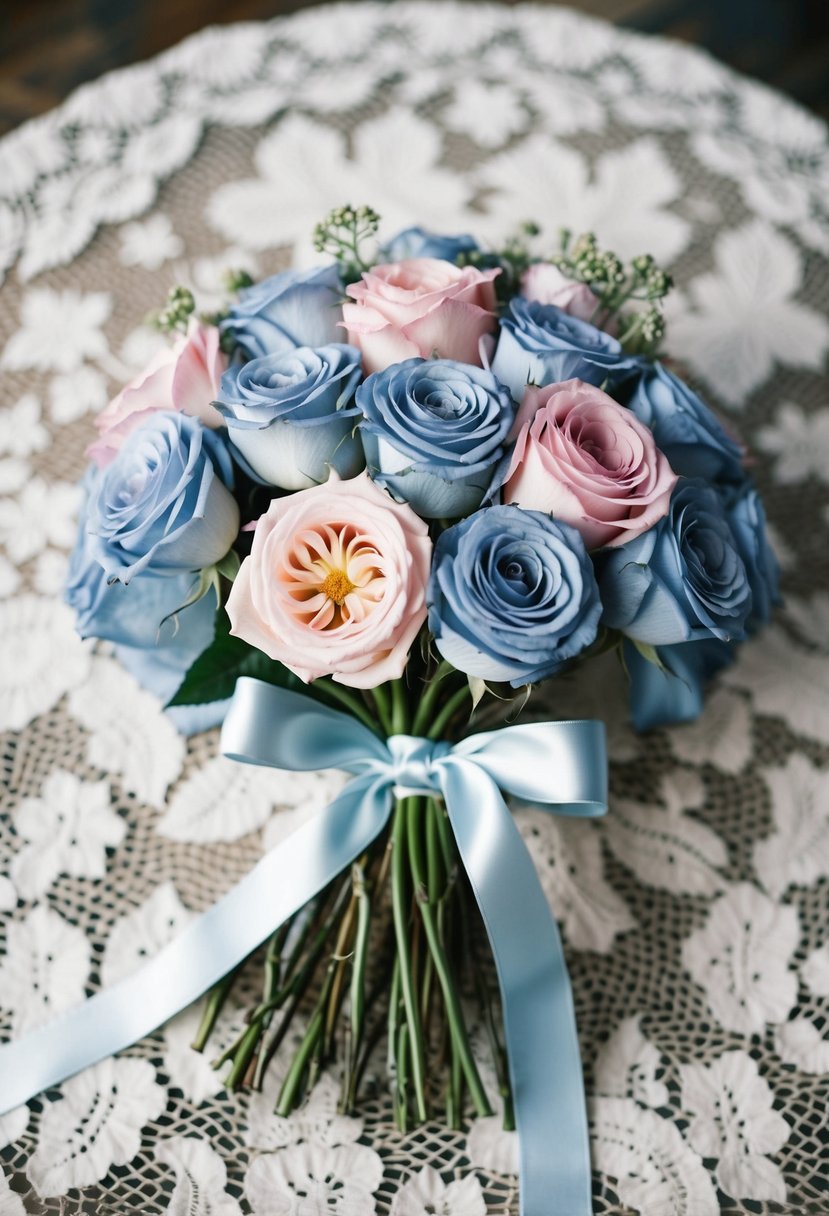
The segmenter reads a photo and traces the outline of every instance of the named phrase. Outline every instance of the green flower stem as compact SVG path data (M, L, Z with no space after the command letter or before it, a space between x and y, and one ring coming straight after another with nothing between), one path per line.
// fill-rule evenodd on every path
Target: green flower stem
M431 806L431 824L436 834L445 873L446 884L451 888L457 876L458 864L457 850L452 831L445 808L441 800L437 798L429 799Z
M407 732L409 727L409 708L405 680L401 678L390 683L392 702L391 734L403 734Z
M219 1015L238 972L238 968L226 976L210 990L205 1005L196 1035L191 1045L193 1050L202 1052L214 1028Z
M282 925L272 936L268 944L264 966L262 1004L267 1005L272 1001L279 990L282 961L282 953L292 922L292 917ZM261 1047L262 1038L269 1029L275 1010L273 1009L263 1015L259 1024L259 1035L257 1046ZM261 1078L260 1066L261 1048L253 1057L248 1071L251 1077L251 1083L255 1088L257 1075Z
M311 937L309 951L305 960L292 975L285 986L283 1000L289 994L293 994L313 972L330 935L338 924L345 905L351 894L350 874L341 885L332 907Z
M426 866L427 876L426 885L429 905L438 906L444 881L441 850L436 817L442 813L433 799L429 798L426 805ZM430 951L426 957L421 988L421 1014L425 1029L426 1040L429 1041L429 1026L432 1003L431 997L434 978L434 961ZM438 932L443 943L443 917L438 915Z
M365 980L371 912L371 902L366 888L364 873L360 866L356 865L352 868L352 880L357 906L357 922L350 989L350 1015L352 1038L352 1050L356 1059L361 1046L364 1027L365 1001Z
M416 995L409 935L409 923L407 890L406 821L410 799L403 799L396 804L392 832L391 892L392 898L392 911L398 955L400 962L400 985L410 1036L410 1045L415 1107L418 1121L425 1122L428 1116L425 1089L425 1048Z
M401 996L400 965L400 959L396 952L393 961L389 995L388 1018L387 1051L387 1070L390 1076L396 1074L396 1055L397 1033L399 1021Z
M270 1000L277 991L281 968L283 949L294 918L290 918L272 936L268 945L265 962L265 974L263 988L263 1000Z
M347 1021L344 1026L343 1045L343 1081L341 1086L340 1097L337 1106L337 1114L348 1115L353 1106L356 1089L357 1065L357 1054L354 1047L351 1024Z
M387 684L381 684L371 690L371 694L375 704L379 721L384 733L388 736L392 733L391 701Z
M355 1110L356 1096L368 1063L383 1033L384 1025L382 1019L376 1021L367 1035L359 1056L356 1055L345 1104L341 1106L340 1113L345 1114L350 1114Z
M493 1113L474 1061L464 1020L458 991L439 935L435 911L428 898L422 841L422 817L423 799L410 797L407 819L409 855L417 902L436 972L443 994L455 1054L458 1058L478 1116L487 1116Z
M443 681L452 674L455 670L451 664L446 661L442 661L431 678L421 699L415 714L412 732L416 736L426 728L432 715L435 703L443 689Z
M426 1042L430 1042L431 1015L433 1008L432 996L434 980L434 963L430 951L426 956L421 984L421 1018L424 1028L424 1037Z
M258 1020L251 1023L243 1034L237 1050L234 1055L233 1064L225 1081L225 1088L232 1091L240 1087L246 1077L249 1065L252 1059L261 1034L262 1023Z
M428 739L437 740L443 737L449 724L457 711L463 706L465 702L471 695L468 683L461 687L447 701L429 729L427 735Z
M252 1089L261 1090L265 1070L284 1039L290 1027L292 1020L304 997L312 977L310 972L303 985L299 987L288 1004L277 1028L269 1032L263 1040L257 1060L252 1083Z
M261 1033L265 1017L281 1006L287 999L305 991L313 975L326 941L339 919L346 898L350 892L350 877L341 887L332 908L312 938L309 952L301 966L291 974L290 969L286 967L286 981L269 1001L260 1003L250 1015L248 1028L214 1061L212 1067L218 1070L228 1059L235 1058L248 1042L249 1034L254 1028ZM319 918L311 917L305 928L302 941L298 942L289 961L294 960L300 948L310 936Z
M632 321L624 332L618 339L621 345L633 338L641 328L641 322L638 317Z
M410 1050L410 1043L407 1025L404 1021L399 1027L397 1035L395 1054L397 1065L395 1095L395 1120L400 1131L404 1133L408 1132L408 1069Z
M323 1010L321 1006L316 1009L280 1091L275 1110L276 1114L286 1118L291 1113L297 1104L301 1089L304 1073L323 1030Z
M377 734L377 724L364 704L358 697L333 681L322 677L314 682L314 686L342 705L354 716L372 731Z
M307 1088L312 1089L318 1079L328 1050L328 1019L330 1014L333 1027L339 1007L339 997L335 992L335 986L352 927L355 902L353 897L341 922L333 951L329 959L322 987L314 1012L291 1069L278 1098L276 1113L287 1117L297 1104L297 1097L307 1065ZM301 1060L302 1066L292 1081L295 1065Z
M344 993L345 969L350 958L352 937L354 932L357 909L357 896L354 887L354 867L352 867L352 896L338 933L332 958L329 968L330 980L325 1021L324 1045L327 1050L333 1039L337 1017ZM366 862L363 855L357 868Z
M441 889L445 882L443 871L442 858L443 854L440 837L440 821L443 817L442 807L439 807L435 799L428 798L426 808L426 848L427 892L430 905L435 905L441 893Z

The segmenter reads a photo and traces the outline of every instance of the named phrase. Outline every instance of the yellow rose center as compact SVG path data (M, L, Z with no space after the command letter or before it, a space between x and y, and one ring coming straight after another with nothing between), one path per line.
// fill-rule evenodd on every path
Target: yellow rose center
M338 606L342 606L346 598L355 588L345 571L338 569L331 569L320 586L321 593Z

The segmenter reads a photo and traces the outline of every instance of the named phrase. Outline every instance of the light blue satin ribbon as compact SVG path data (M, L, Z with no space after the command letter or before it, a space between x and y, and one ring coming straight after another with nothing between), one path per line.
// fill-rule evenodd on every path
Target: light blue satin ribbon
M266 855L235 888L189 926L140 970L16 1042L0 1046L0 1115L90 1065L146 1036L217 982L360 855L386 826L396 794L441 793L491 943L500 984L520 1155L522 1216L592 1216L590 1158L583 1083L572 996L559 935L530 858L501 794L502 790L566 815L597 816L606 810L607 767L603 724L593 721L535 723L473 735L453 746L401 734L384 741L356 720L297 694L248 678L240 679L222 733L222 751L238 761L292 770L345 769L355 776L326 809Z

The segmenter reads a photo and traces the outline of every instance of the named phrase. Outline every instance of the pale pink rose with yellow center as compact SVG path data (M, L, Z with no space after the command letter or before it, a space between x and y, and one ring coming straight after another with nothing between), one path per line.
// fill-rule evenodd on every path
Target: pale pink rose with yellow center
M619 546L652 527L668 510L671 493L678 479L654 441L651 431L632 414L599 389L576 379L543 387L527 386L512 433L517 436L512 458L502 489L502 502L546 512L578 529L590 549Z
M398 504L364 474L342 482L334 474L328 482L272 501L268 511L256 522L251 553L242 563L226 605L233 633L283 664L307 682L328 674L337 682L356 688L371 688L402 675L413 642L427 615L425 598L432 548L427 526L407 504Z
M227 367L227 358L220 349L220 335L217 327L205 325L192 318L186 335L181 335L172 347L163 347L149 363L109 404L94 420L100 436L88 449L88 453L100 468L110 463L128 434L138 426L153 412L176 410L198 418L209 428L223 426L223 418L212 404L218 394L221 377Z
M352 298L343 304L343 316L349 342L361 349L366 374L383 370L391 364L415 357L438 357L480 366L479 344L482 337L496 330L494 278L501 272L498 268L484 271L471 267L459 268L449 261L435 258L416 258L378 266L364 273L360 282L349 285L345 294Z

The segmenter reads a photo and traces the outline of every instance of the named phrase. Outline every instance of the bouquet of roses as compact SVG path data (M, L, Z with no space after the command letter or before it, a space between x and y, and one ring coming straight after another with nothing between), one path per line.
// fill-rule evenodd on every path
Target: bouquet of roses
M355 774L340 822L282 866L277 886L293 886L309 868L311 901L270 926L260 1000L219 1063L231 1061L227 1085L259 1085L298 1008L308 1015L276 1109L287 1114L335 1057L343 1064L343 1110L352 1108L369 1054L385 1029L397 1119L403 1129L425 1118L439 1099L451 1124L462 1120L466 1096L480 1115L491 1111L470 1046L465 997L476 994L491 1041L507 1120L512 1120L510 1081L521 1089L522 1011L547 999L505 974L522 959L531 973L549 931L535 903L498 937L530 877L490 810L492 785L584 814L603 809L603 759L596 741L530 734L538 725L468 736L477 706L488 695L505 700L513 723L536 685L599 653L616 649L629 674L631 717L638 728L693 717L700 711L703 683L769 615L778 587L760 500L744 468L744 450L697 395L657 357L670 278L647 254L625 264L589 234L561 239L543 260L527 251L533 230L499 250L485 251L470 236L446 237L411 229L377 248L378 218L370 209L343 207L316 228L316 246L333 257L323 268L280 273L256 285L240 273L228 284L235 297L221 316L197 319L192 294L178 287L157 320L176 339L101 415L68 592L82 635L109 639L137 676L162 692L186 729L219 721L239 680L222 746L240 759L297 768L343 767ZM504 1036L474 930L478 902L493 943L508 1017ZM352 830L371 802L386 808L362 837L332 855L331 835ZM210 993L196 1046L203 1049L234 975L233 969ZM477 852L490 831L490 871L482 874ZM555 1056L570 1048L552 1041L541 1050Z

